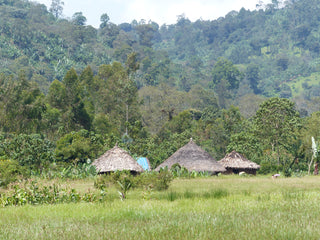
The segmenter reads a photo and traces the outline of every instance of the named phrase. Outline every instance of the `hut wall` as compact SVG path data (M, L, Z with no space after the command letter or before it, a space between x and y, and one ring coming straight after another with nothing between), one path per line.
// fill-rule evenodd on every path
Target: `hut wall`
M223 173L225 174L229 174L227 175L231 174L234 174L234 172L232 168L227 168L226 167L227 171Z

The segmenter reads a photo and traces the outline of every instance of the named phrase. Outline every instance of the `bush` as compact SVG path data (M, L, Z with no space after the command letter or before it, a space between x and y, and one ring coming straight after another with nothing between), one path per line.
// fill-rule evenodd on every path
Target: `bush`
M182 167L177 163L173 165L172 166L170 170L174 177L190 177L189 171L186 168Z
M102 188L99 195L93 192L89 192L82 194L77 192L75 189L63 188L57 185L48 186L44 186L39 184L35 181L26 181L23 187L17 184L13 186L13 192L8 192L0 197L0 206L13 206L29 204L33 205L46 204L68 203L89 202L101 202L106 201L106 193Z
M145 172L139 175L134 176L127 171L118 171L104 175L100 175L96 180L94 186L97 188L114 186L118 187L120 184L127 187L130 182L130 187L134 188L153 189L160 191L168 189L170 183L173 179L172 173L167 170L163 170L159 172Z
M85 163L88 158L93 159L98 156L98 154L105 144L102 136L83 129L77 132L73 132L66 134L57 141L57 146L55 152L57 160L70 163L77 159L78 163Z
M18 162L20 166L24 166L25 170L29 170L29 175L32 170L37 170L41 172L44 169L51 163L54 161L54 155L53 151L54 147L53 143L38 134L33 134L29 135L23 134L14 135L9 138L5 139L5 140L1 147L2 147L1 152L2 156L16 161Z
M2 187L6 188L8 185L9 184L16 181L23 176L23 169L19 164L17 161L11 160L0 160L0 187Z
M172 174L167 170L161 170L158 174L155 183L155 189L158 190L165 190L169 188L169 185L173 178Z
M84 179L90 177L94 177L98 174L97 173L95 166L91 165L91 160L87 158L87 163L72 164L62 163L57 164L55 163L50 164L47 168L42 170L43 171L37 170L35 170L31 171L31 176L35 176L44 179L53 179L57 178L62 179Z
M260 168L258 171L259 174L266 174L273 173L281 171L280 166L274 164L266 161L262 161L260 164L261 167Z

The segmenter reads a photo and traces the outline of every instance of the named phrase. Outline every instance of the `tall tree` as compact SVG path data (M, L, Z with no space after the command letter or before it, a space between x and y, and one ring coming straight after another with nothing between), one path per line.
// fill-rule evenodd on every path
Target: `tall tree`
M72 18L72 22L76 25L80 26L84 26L86 23L87 19L83 14L82 12L77 12L73 14Z
M278 164L290 154L294 157L297 151L297 144L299 133L300 128L301 130L301 120L298 113L295 108L295 104L287 99L275 97L276 98L271 98L266 101L262 103L254 118L255 128L255 135L259 137L260 141L264 143L264 149L267 150L268 149L275 154Z
M115 62L111 65L101 65L99 69L98 75L96 81L99 85L99 89L97 94L99 95L95 108L98 113L108 114L109 118L118 129L120 134L126 132L126 126L129 124L134 124L134 122L140 118L139 105L136 83L133 80L129 78L127 69L124 68L121 63Z
M42 114L46 111L46 107L44 103L44 96L39 89L36 84L30 84L27 80L24 72L21 72L17 80L15 81L11 81L5 85L4 84L1 88L2 93L0 99L2 107L1 110L2 111L0 120L0 124L2 128L2 131L9 132L23 133L40 132L42 123Z
M49 97L56 96L58 97L54 103L60 103L64 102L65 104L62 110L62 120L65 133L66 132L83 128L87 129L91 129L91 119L88 113L85 108L83 100L81 98L81 86L76 72L73 68L67 72L63 80L62 84L55 82L53 86L51 86L51 92L49 93ZM65 100L58 99L65 95Z
M259 73L259 69L258 65L249 65L246 70L246 78L249 80L250 86L253 90L255 94L259 94L260 92L258 88L258 86L260 79Z
M109 22L110 18L107 13L105 13L101 15L100 20L101 21L100 28L102 28L106 27Z
M219 59L215 64L213 69L212 72L213 86L218 96L219 100L220 107L225 108L226 106L226 99L227 99L231 98L231 91L234 91L238 89L240 81L243 79L243 73L238 70L233 64L232 62L226 59Z
M226 80L227 88L230 89L237 89L239 86L240 80L242 80L243 76L243 74L234 66L232 62L226 59L221 58L216 62L212 71L213 80L213 84L215 85L219 84L222 80Z
M61 17L62 15L64 2L60 0L52 0L51 5L49 11L57 18Z

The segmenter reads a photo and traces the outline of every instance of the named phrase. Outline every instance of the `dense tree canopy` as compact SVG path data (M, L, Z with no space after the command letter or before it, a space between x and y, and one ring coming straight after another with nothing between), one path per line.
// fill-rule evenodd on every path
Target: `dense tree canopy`
M70 164L96 157L102 148L109 148L117 142L133 154L147 156L154 166L161 162L192 137L218 160L231 150L237 150L262 165L265 171L303 169L310 160L310 144L311 134L319 142L317 118L320 104L319 83L319 13L320 5L316 0L274 1L267 5L260 4L256 10L233 11L216 20L209 21L199 20L192 22L184 15L179 15L176 24L159 26L156 22L140 20L129 23L114 24L107 13L102 15L99 29L86 25L86 17L80 12L76 12L71 19L62 19L63 1L53 0L49 10L43 5L31 1L14 0L0 2L0 116L1 144L14 143L16 147L12 147L12 154L1 149L1 157L16 160L16 156L23 156L18 143L40 152L48 150L49 154L42 155L48 164L56 160ZM46 166L31 154L18 161L21 166L28 165L32 168ZM33 146L39 144L39 149Z

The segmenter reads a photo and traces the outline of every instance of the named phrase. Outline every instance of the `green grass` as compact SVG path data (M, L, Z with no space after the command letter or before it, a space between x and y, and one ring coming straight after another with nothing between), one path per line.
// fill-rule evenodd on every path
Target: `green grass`
M141 190L129 191L127 200L120 201L114 188L107 191L111 199L105 203L94 204L86 203L12 207L0 208L0 239L316 239L320 236L319 219L320 211L317 204L320 199L320 177L284 178L273 180L269 177L252 177L244 178L237 176L223 176L219 177L190 179L176 179L167 191L161 192L148 192ZM70 182L71 185L84 189L92 187L93 181Z

